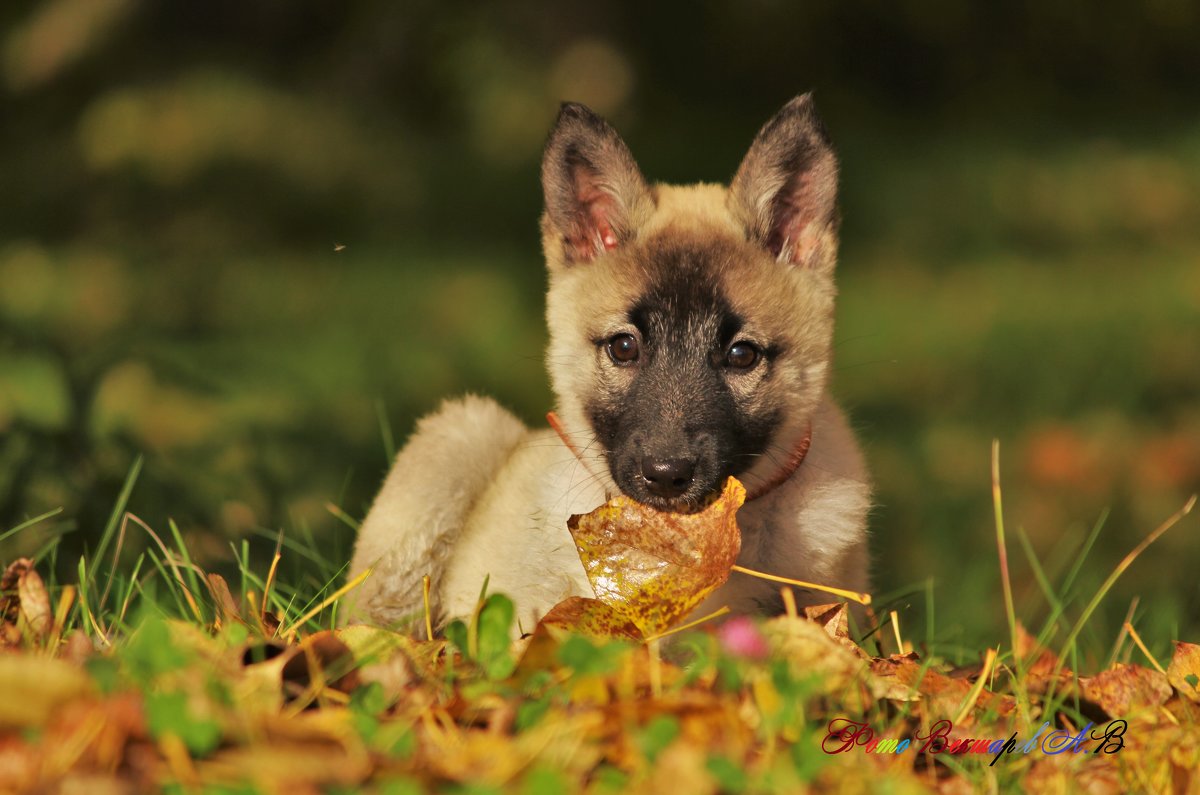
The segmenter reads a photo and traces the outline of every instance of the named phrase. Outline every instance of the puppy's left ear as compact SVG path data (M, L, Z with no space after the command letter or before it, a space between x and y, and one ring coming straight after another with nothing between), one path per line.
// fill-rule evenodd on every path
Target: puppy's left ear
M630 240L645 217L652 211L653 202L643 177L626 144L609 124L582 104L564 103L546 144L541 172L545 203L542 225L547 258L551 264L570 264L590 261Z
M742 221L750 238L757 241L779 260L831 274L836 261L838 214L837 209L837 161L810 93L792 100L760 130L739 168L730 186L731 209Z

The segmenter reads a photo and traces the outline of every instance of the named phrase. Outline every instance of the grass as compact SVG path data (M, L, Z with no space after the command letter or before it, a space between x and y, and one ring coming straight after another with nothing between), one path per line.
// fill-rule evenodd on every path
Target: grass
M1185 398L1195 375L1172 371L1170 362L1192 360L1188 349L1171 356L1154 352L1192 338L1187 307L1169 308L1171 294L1187 294L1190 264L1165 265L1132 286L1116 263L1028 263L1013 277L1007 263L973 263L969 273L931 284L881 260L871 271L846 267L834 387L864 439L879 494L875 518L876 580L882 591L901 589L931 574L940 582L961 579L962 590L941 601L935 631L973 647L1005 624L1001 610L981 617L976 605L991 591L995 569L973 570L962 550L991 545L991 520L980 495L989 482L986 453L992 432L1000 435L1010 463L1010 516L1033 525L1028 540L1055 578L1073 563L1067 555L1107 505L1116 511L1114 526L1096 542L1108 554L1129 543L1127 528L1148 525L1175 508L1196 486L1188 452L1200 427ZM346 551L349 528L324 509L331 501L361 515L403 433L442 396L469 389L495 394L536 423L547 408L534 286L513 307L456 324L440 320L438 361L410 351L384 352L384 338L419 339L455 292L446 286L428 309L402 304L399 325L386 332L374 318L386 313L381 296L440 293L433 280L410 288L406 275L362 277L366 295L338 294L310 330L283 333L301 320L280 308L262 316L269 294L240 299L259 325L226 328L213 340L172 342L173 357L224 375L224 384L185 390L157 370L123 363L102 378L94 413L94 471L109 473L105 481L77 484L75 462L29 458L39 473L27 490L30 516L64 504L63 520L105 524L135 454L128 447L157 454L140 475L138 513L166 529L165 517L175 515L186 537L205 531L213 537L193 551L207 565L232 565L227 543L249 536L256 555L268 554L279 525L311 531ZM1183 570L1166 565L1188 551L1169 540L1155 566L1130 573L1132 587L1107 623L1117 624L1134 590L1178 599L1152 620L1188 622L1200 597ZM1037 279L1037 293L1067 296L1083 281L1089 294L1086 308L1028 300L1023 281ZM50 523L5 539L5 549L32 555L51 541ZM297 263L290 290L321 290L314 263ZM1042 598L1036 580L1019 574L1012 587L1015 604ZM1003 328L977 314L981 295L1004 313ZM1144 346L1113 338L1114 327L1138 330ZM254 293L260 282L247 276L229 291ZM65 550L83 552L83 534L71 534ZM508 342L490 341L491 329L512 329ZM367 318L357 340L346 335L356 318ZM482 270L463 279L496 284ZM23 426L7 435L5 445L20 443ZM46 437L36 450L54 450L56 437ZM86 511L76 500L89 493L96 497ZM478 358L492 361L485 372L473 367ZM365 346L381 352L347 355Z
M1022 613L1006 598L1010 648L977 647L969 670L955 671L935 639L931 584L875 600L880 622L852 639L839 624L844 612L806 619L793 608L778 620L683 630L662 653L658 641L640 644L553 631L510 645L512 606L504 596L482 594L474 616L442 636L416 641L380 628L337 628L337 601L363 579L345 583L339 560L326 560L312 536L279 534L265 574L253 564L246 545L236 551L238 592L198 565L173 521L163 535L125 509L141 462L133 467L95 555L81 558L72 582L27 573L4 594L7 655L0 657L0 702L29 708L0 708L0 732L18 771L18 787L114 784L171 791L272 792L300 786L336 791L500 793L660 791L667 785L693 792L934 791L956 778L975 789L1007 791L1103 780L1122 790L1153 789L1182 774L1172 750L1200 742L1200 648L1182 643L1165 667L1152 657L1132 623L1126 621L1105 670L1080 671L1076 661L1100 658L1103 650L1082 648L1083 633L1123 572L1194 507L1195 499L1141 540L1085 602L1072 587L1100 529L1082 541L1077 564L1056 587L1027 544L1021 543L1050 615L1035 640L1024 634ZM1120 753L1058 755L997 753L999 740L1031 737L1043 722L1069 735L1118 719L1128 721ZM942 719L952 721L960 753L867 753L888 737L921 745ZM279 577L282 559L305 557L333 575L312 589ZM994 514L1001 591L1012 592L996 452ZM915 592L927 598L925 641L914 644L901 628L912 624L903 600ZM134 531L149 534L153 544L126 566L121 551ZM1088 750L1115 742L1085 732ZM1128 662L1136 649L1157 671ZM50 513L8 532L27 532Z

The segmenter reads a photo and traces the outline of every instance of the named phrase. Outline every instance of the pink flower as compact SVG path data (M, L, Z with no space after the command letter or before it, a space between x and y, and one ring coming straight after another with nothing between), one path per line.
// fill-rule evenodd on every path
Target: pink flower
M766 658L769 654L769 648L766 640L753 620L746 616L737 616L726 621L719 628L717 632L719 641L723 649L734 655L746 658L760 660Z

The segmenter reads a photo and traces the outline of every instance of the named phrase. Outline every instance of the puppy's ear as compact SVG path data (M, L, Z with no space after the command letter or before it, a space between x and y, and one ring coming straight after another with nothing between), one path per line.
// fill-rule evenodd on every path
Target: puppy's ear
M823 124L817 114L811 94L805 94L792 100L760 130L739 168L730 186L731 209L742 221L750 238L757 241L779 260L828 273L832 272L836 259L838 215L836 203L838 166Z
M564 103L545 147L541 173L545 204L543 235L548 261L569 264L589 261L633 238L639 225L652 208L650 193L629 149L611 126L585 106L577 103Z

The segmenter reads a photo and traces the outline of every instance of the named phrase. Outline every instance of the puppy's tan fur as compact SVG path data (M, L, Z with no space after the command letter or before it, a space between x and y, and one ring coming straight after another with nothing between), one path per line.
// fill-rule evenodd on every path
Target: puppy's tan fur
M702 251L705 271L735 313L747 320L742 336L782 344L784 353L770 363L728 381L739 411L778 414L769 448L739 475L750 491L771 479L811 428L811 446L802 466L779 486L744 506L737 516L744 538L739 564L765 572L859 590L867 590L866 518L870 492L863 461L843 415L826 395L833 324L836 247L836 164L807 96L794 101L761 131L728 190L721 185L647 186L624 146L607 125L574 131L579 116L559 118L543 172L548 207L541 226L550 278L546 312L550 336L547 361L561 422L581 455L578 459L551 430L529 430L491 400L475 397L449 402L423 421L397 460L361 529L350 576L371 566L373 574L351 599L355 618L410 626L422 615L421 578L428 573L433 579L432 607L436 623L471 614L485 577L491 590L513 597L525 631L563 597L592 594L566 526L569 515L586 513L619 491L588 410L597 393L618 401L633 372L613 366L596 342L629 325L628 314L650 282L663 278L664 252ZM735 612L768 612L779 606L777 585L735 573L697 612L728 604ZM683 396L661 407L663 422L684 422L689 408ZM556 170L556 146L566 152L563 170ZM824 594L800 594L801 601L825 601Z

